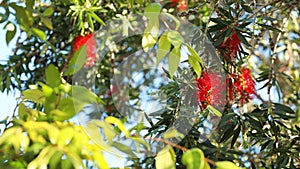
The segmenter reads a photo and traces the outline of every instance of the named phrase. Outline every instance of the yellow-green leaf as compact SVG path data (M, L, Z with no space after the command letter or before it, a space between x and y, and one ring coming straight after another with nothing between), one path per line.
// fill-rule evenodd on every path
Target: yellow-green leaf
M47 17L52 15L54 11L55 10L51 7L48 7L42 14L42 16Z
M110 168L106 160L105 159L104 155L103 154L103 153L98 151L99 152L95 151L97 152L94 152L94 157L98 165L101 169L108 169Z
M113 140L116 135L116 133L111 125L103 121L99 120L91 120L89 123L94 125L98 127L101 127L104 131L105 136L110 144L112 144Z
M211 112L215 115L219 117L223 116L222 115L219 111L210 105L208 105L207 108L209 111L210 112Z
M217 168L218 169L241 169L233 163L229 161L219 161L215 163Z
M165 133L164 132L163 138L165 139L177 137L183 139L184 137L184 135L176 130L176 128L175 130L174 128L170 130Z
M113 142L112 146L125 153L129 155L134 158L138 158L137 157L134 153L130 147L124 144L116 142Z
M6 36L6 40L7 46L10 42L14 37L16 33L16 28L15 24L14 24L10 22L5 26L6 31L7 29Z
M166 147L159 152L155 158L155 163L156 169L176 169L176 155L172 147L168 145Z
M22 94L24 98L32 101L36 103L44 103L45 99L44 93L38 89L30 89L23 91Z
M35 28L31 28L31 33L36 36L40 38L41 40L45 41L46 39L46 33L43 31L39 29Z
M61 129L58 136L57 143L58 146L63 146L68 145L71 141L73 137L73 136L75 133L74 129L71 127L66 127L62 129Z
M169 72L171 77L173 77L174 72L177 70L180 62L180 45L179 47L173 48L171 52L168 57Z
M57 67L52 64L50 64L46 69L46 81L49 86L53 88L56 87L58 87L61 83L61 79L59 71Z
M160 38L158 41L158 45L157 60L157 64L159 64L159 63L169 52L171 47L171 43L169 41L167 37L167 33L164 33Z
M118 118L111 116L107 116L109 117L105 118L105 121L112 124L116 125L125 135L127 137L131 136L130 135L129 131L126 129L124 125L121 121L122 120L116 119Z
M203 62L201 58L198 54L190 45L186 44L184 45L187 47L190 54L189 55L188 61L191 65L198 77L200 77L202 73Z
M151 149L149 144L142 138L138 137L132 137L130 138L138 144L141 144L146 147L149 152L150 150Z
M180 47L183 42L183 39L179 32L175 31L170 31L167 33L167 37L169 41L169 43L170 41L172 45L176 48Z
M86 58L86 45L82 45L79 49L79 50L76 51L74 55L71 59L69 63L68 68L64 74L65 75L72 75L76 73L81 69L85 62Z
M157 40L159 32L159 21L157 17L156 19L154 19L150 20L144 32L142 39L142 46L145 52L147 52L150 48L154 46Z
M204 161L204 165L203 169L211 169L210 166L206 160Z
M182 160L182 164L183 164L187 166L187 169L204 169L205 163L204 154L201 150L197 148L193 148L184 153L181 160Z
M53 29L53 26L51 20L47 19L48 18L41 17L41 20L46 27L51 30Z
M158 3L153 3L151 4L145 8L145 10L144 15L148 18L153 17L153 14L156 15L160 13L161 9L161 5Z

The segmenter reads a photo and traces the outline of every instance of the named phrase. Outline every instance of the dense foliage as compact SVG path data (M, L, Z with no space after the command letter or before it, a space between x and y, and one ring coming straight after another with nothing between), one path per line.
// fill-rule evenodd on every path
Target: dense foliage
M16 43L6 63L0 64L0 90L7 93L16 89L22 93L15 111L9 118L1 117L1 123L5 125L0 138L0 168L64 168L103 168L118 167L114 160L119 158L126 159L123 167L168 169L177 168L199 169L272 168L300 168L300 19L299 15L300 7L298 0L255 1L251 0L208 1L194 0L167 0L158 2L135 0L116 0L104 1L92 0L16 1L2 0L0 4L0 23L6 34L6 44Z

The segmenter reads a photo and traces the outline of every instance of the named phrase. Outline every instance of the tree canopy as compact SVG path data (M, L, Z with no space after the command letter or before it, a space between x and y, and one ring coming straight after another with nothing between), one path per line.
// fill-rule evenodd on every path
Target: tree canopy
M0 168L48 168L52 169L85 168L149 168L166 169L185 168L189 169L286 168L300 168L300 31L299 0L213 0L209 1L195 0L171 0L157 1L125 0L55 0L51 1L29 0L1 0L0 5L0 26L7 36L2 38L9 45L15 42L12 52L5 63L0 63L0 90L7 93L17 90L21 92L15 111L7 118L1 116L1 124L5 125L0 137ZM124 162L123 167L116 163L116 159ZM0 113L6 111L4 106Z

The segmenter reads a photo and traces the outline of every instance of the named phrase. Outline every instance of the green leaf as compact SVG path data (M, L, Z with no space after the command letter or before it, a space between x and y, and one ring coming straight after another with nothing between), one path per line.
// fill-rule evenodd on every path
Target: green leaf
M97 120L91 120L90 123L96 125L94 126L101 127L104 131L104 133L109 143L112 144L113 142L113 140L116 135L116 133L113 128L110 124L103 122L105 121Z
M145 29L142 39L142 46L145 52L147 52L150 48L154 46L157 40L159 33L159 15L161 8L160 4L156 3L153 3L146 7L145 10L144 14L148 19L149 20L146 28Z
M210 166L207 161L204 161L204 165L203 169L211 169Z
M171 44L167 38L166 33L164 33L160 38L158 42L158 46L157 59L157 63L158 65L160 61L169 53L171 46Z
M118 118L111 116L107 116L109 117L105 118L105 121L112 124L116 125L125 135L125 136L129 138L130 136L129 130L127 130L125 126L122 122L121 120L117 119Z
M61 161L62 159L63 153L59 151L56 151L52 157L50 158L49 163L49 168L52 169L56 169L58 165Z
M86 128L85 129L87 132L91 140L103 149L105 150L109 150L112 153L117 154L117 151L111 149L111 148L112 147L107 144L106 143L103 139L102 134L100 132L99 127L94 124L90 122L89 122Z
M99 23L105 26L106 25L104 21L100 18L93 12L89 12L88 15L89 15Z
M223 116L222 115L222 113L221 113L216 109L210 105L208 105L206 109L210 110L208 111L211 112L215 115L219 117Z
M30 169L42 168L42 166L47 166L48 163L50 159L55 152L56 150L50 145L46 147L42 149L42 150L36 158L28 164L27 168Z
M113 142L112 146L125 153L131 156L132 157L137 158L137 156L135 155L130 147L124 144L116 142Z
M143 34L142 41L142 46L145 52L146 52L155 45L156 42L158 37L159 31L159 21L157 17L156 19L150 20Z
M269 25L265 25L265 24L258 23L258 25L263 27L269 30L271 30L275 32L279 32L278 33L282 32L282 31Z
M30 30L32 34L38 37L42 40L45 41L47 37L47 36L44 31L41 30L36 28L31 28Z
M42 88L43 94L44 92L45 97L50 97L53 93L54 92L53 88L52 88L47 85L40 82L39 83L39 84Z
M36 103L44 103L45 99L44 93L38 89L30 89L23 91L22 94L24 98L32 101Z
M6 87L7 95L9 92L11 81L11 79L9 74L7 74L6 81Z
M61 121L67 120L73 117L74 115L75 114L70 114L64 111L62 111L58 109L53 109L55 110L51 110L49 113L49 115L53 117L54 120Z
M89 26L91 30L94 30L94 25L92 17L89 15L87 15L87 19Z
M226 25L225 24L221 24L219 23L215 25L209 27L209 32L215 32L223 29Z
M134 2L134 0L127 0L128 2L129 8L133 8Z
M56 108L56 103L58 99L58 98L54 92L52 92L52 94L48 96L44 95L46 96L45 102L44 106L45 105L44 111L46 112L44 113L48 113Z
M98 164L98 167L99 165L101 169L103 168L104 169L108 169L110 168L109 165L105 159L105 157L103 153L98 151L99 152L94 152L94 160L95 158Z
M20 6L16 5L16 3L11 3L10 6L15 9L16 13L16 17L17 21L20 25L20 28L28 33L30 32L32 26L34 22L34 18L33 17L32 12L25 8Z
M50 64L46 69L46 81L49 86L53 88L58 87L59 87L61 83L61 79L59 71L57 67L52 64Z
M225 10L226 9L224 9L220 7L218 9L220 10L221 14L222 14L228 18L228 19L233 20L234 20L234 19L230 12Z
M150 145L143 139L139 137L131 137L131 139L137 143L141 144L146 147L149 152L151 149Z
M72 96L74 103L75 112L77 113L82 110L85 105L95 103L99 103L104 104L104 102L96 95L92 92L84 87L80 86L72 86L72 88L70 92L69 91L70 96Z
M156 169L176 169L176 155L173 149L170 145L167 145L165 148L160 151L159 152L155 158L155 163Z
M74 129L71 127L66 127L62 128L59 132L58 136L57 145L60 147L62 147L69 144L71 141L74 135L75 134L76 134Z
M26 0L26 4L25 2L26 6L27 7L31 9L33 9L33 8L35 1L36 0Z
M64 74L65 76L70 75L72 75L76 73L81 69L85 62L86 58L86 45L82 45L82 47L80 47L80 49L76 51L74 55L71 59L69 63L68 68Z
M3 76L4 75L0 74L0 91L3 91Z
M289 114L296 114L296 112L289 107L285 105L277 103L273 103L272 107L273 106L276 106L274 107L276 111L277 110L288 113Z
M253 12L250 6L248 5L241 5L244 10L249 13L252 13Z
M187 169L204 169L205 163L204 154L201 150L197 148L193 148L184 153L181 160L183 164L187 166Z
M188 50L190 54L188 58L188 61L191 65L193 69L199 78L200 77L201 77L202 72L203 62L201 58L198 54L190 45L186 44L186 45L188 48Z
M239 31L239 29L238 31L235 27L235 31L238 37L241 41L243 43L248 46L251 46L245 38Z
M144 14L148 19L152 17L154 16L152 15L156 15L156 16L160 13L161 9L161 5L158 3L153 3L151 4L145 8L145 10Z
M53 7L48 7L42 14L42 16L46 17L51 16L54 12L54 11Z
M210 21L220 24L226 25L230 25L230 22L224 21L218 18L210 18Z
M7 20L10 13L8 8L6 7L1 6L3 10L4 11L6 11L2 13L2 12L1 10L0 17L0 23L2 23L6 21Z
M164 139L175 138L175 137L183 139L184 137L184 135L176 130L177 129L172 129L170 130L165 133L164 133L163 137Z
M63 159L61 162L61 168L66 169L71 169L72 168L72 164L69 158L65 158L67 159Z
M71 89L69 93L73 98L75 100L86 104L90 103L94 103L96 102L101 103L103 102L99 102L99 99L97 95L86 88L81 86L71 86Z
M167 37L169 41L169 43L170 41L172 45L176 48L180 47L183 42L183 39L179 32L175 31L170 31L167 33Z
M23 103L20 103L18 106L18 116L19 116L21 120L25 120L25 118L26 118L28 113L27 110L27 109Z
M172 19L172 23L174 21L176 23L175 30L178 30L180 26L181 23L179 22L181 22L178 18L171 14L167 12L161 12L160 14L164 16L165 17L170 18L171 21Z
M241 169L233 163L229 161L219 161L215 163L216 165L216 169Z
M51 30L53 29L53 26L51 20L47 19L48 18L41 17L41 20L46 27Z
M75 109L75 105L73 101L73 98L72 98L68 97L70 98L65 98L61 99L57 108L62 111L66 113L68 115L66 116L64 117L66 118L70 118L74 116L77 112Z
M180 62L180 46L176 48L173 48L171 52L168 57L169 72L172 78L174 73L177 70Z
M7 29L6 36L6 42L8 46L10 42L14 37L16 33L16 28L15 24L14 24L10 22L5 26L6 31Z
M240 134L241 128L240 124L235 131L234 129L234 134L232 139L231 142L231 147L232 149L237 139Z

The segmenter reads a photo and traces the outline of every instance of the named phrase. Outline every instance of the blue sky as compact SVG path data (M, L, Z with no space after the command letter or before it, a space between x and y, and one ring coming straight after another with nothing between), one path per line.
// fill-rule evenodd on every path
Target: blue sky
M20 95L20 93L15 91L14 92L10 92L8 95L6 92L2 93L0 91L0 120L2 120L6 118L8 116L12 116L14 110L17 103L17 99ZM5 39L6 32L3 28L4 25L0 25L0 49L0 62L1 64L5 64L5 62L8 58L9 54L11 54L13 49L15 45L16 37L12 40L9 46L7 46ZM3 129L3 125L0 125L0 128Z

